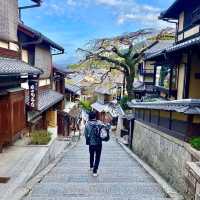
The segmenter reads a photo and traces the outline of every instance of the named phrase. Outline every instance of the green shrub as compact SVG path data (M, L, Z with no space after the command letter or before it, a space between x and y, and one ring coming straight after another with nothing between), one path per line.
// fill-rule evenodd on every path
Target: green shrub
M196 150L200 150L200 137L194 137L196 138L192 138L189 142L193 148L198 149Z
M51 133L47 132L49 131L43 130L39 130L41 131L35 131L31 133L31 144L34 145L46 145L50 142L51 138Z
M120 104L123 110L128 110L129 108L127 104L129 100L128 96L123 96L125 97L122 97L121 101L120 99Z
M83 109L87 111L91 111L92 109L91 105L92 103L90 101L86 100L84 101L80 101L80 104L82 108Z

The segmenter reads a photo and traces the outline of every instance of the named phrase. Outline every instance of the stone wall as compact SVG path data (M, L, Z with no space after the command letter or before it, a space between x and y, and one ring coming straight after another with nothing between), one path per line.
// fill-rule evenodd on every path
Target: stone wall
M156 170L161 175L176 189L182 194L186 196L187 192L187 185L185 180L185 176L187 173L186 164L187 162L196 161L200 160L200 152L196 151L188 144L175 138L168 135L149 126L135 120L135 126L133 138L133 151L137 154Z

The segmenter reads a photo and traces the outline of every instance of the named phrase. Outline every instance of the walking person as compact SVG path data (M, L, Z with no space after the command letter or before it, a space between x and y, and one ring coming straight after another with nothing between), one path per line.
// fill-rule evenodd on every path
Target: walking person
M85 127L85 132L86 144L89 145L90 161L90 170L93 171L93 176L95 177L99 175L97 173L100 161L102 149L102 142L103 140L101 136L100 137L100 132L102 125L96 118L96 113L94 112L90 112L89 115L89 119ZM109 140L108 138L107 141Z

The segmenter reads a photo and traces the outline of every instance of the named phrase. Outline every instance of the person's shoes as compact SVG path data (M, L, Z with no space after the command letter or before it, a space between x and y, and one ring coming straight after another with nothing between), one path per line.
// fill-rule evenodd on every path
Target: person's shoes
M92 172L93 170L93 168L90 168L89 171Z
M97 173L93 173L93 177L97 177L99 175Z

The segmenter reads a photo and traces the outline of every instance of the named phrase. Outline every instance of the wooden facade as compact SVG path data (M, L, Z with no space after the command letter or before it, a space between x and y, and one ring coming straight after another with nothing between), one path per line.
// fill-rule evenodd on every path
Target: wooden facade
M53 89L62 94L64 94L64 79L63 74L58 73L58 72L53 70L52 59L52 48L57 48L62 51L64 51L61 47L37 31L23 24L19 24L18 31L18 35L19 41L22 47L22 57L23 61L28 63L36 67L41 69L43 72L38 81L38 95L46 91L53 90ZM41 129L46 129L49 127L57 127L58 123L57 122L57 110L64 110L64 100L59 101L61 102L56 102L50 106L41 111L36 109L39 113L39 115L33 119L28 123L29 129L30 131ZM31 112L28 106L27 107L27 112ZM27 87L25 84L23 87Z
M200 136L200 121L199 119L200 113L195 111L199 110L200 89L199 91L200 79L200 59L199 55L200 49L199 44L200 38L200 28L199 30L200 22L200 2L196 0L189 2L186 0L178 0L170 8L161 14L160 18L164 20L174 20L177 24L176 39L171 47L166 48L158 53L148 57L146 60L153 62L156 67L157 68L161 66L167 67L167 72L169 75L169 83L167 88L156 87L161 97L168 100L179 100L177 101L166 101L166 106L161 102L160 104L155 102L151 104L149 101L147 104L139 103L133 103L133 106L136 119L168 134L185 141L195 136ZM190 107L192 108L190 112L184 112L184 109L188 109ZM175 104L174 108L170 109ZM196 103L192 102L196 100Z
M22 134L26 127L26 123L25 102L25 91L22 89L11 89L6 92L8 93L0 97L0 143L1 145L6 144L10 144L18 137Z

